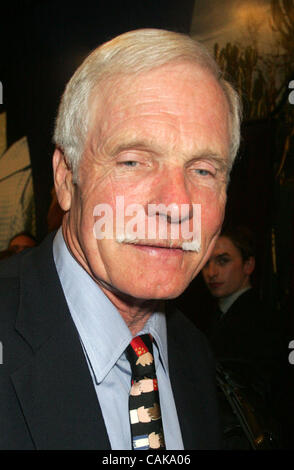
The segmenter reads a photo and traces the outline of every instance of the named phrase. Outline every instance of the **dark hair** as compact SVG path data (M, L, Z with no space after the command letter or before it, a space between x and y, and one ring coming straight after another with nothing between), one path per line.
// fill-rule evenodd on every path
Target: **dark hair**
M252 231L248 227L244 226L235 226L237 227L229 226L224 226L219 236L223 236L229 238L236 248L240 251L242 258L244 262L251 257L255 258L256 254L256 244L255 237Z

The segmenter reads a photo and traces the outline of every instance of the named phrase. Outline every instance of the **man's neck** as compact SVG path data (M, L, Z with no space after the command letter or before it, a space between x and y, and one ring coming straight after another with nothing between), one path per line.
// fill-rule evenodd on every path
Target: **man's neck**
M104 293L116 308L119 312L122 317L129 328L134 337L138 332L142 330L145 324L153 313L158 310L163 308L163 301L159 300L155 300L135 299L129 296L119 293L115 293L114 291L110 290L103 286L100 286Z

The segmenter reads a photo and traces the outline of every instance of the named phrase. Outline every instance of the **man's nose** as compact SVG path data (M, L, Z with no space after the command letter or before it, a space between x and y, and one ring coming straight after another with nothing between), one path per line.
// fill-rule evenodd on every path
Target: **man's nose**
M180 223L188 220L193 217L193 206L190 192L188 187L182 170L178 168L170 168L162 173L161 177L153 191L151 199L149 202L148 212L149 216L160 215L167 217L168 221L171 223Z
M206 275L208 279L208 280L212 280L216 278L217 278L218 273L218 269L217 264L212 261L210 261L208 265L205 269L206 269Z

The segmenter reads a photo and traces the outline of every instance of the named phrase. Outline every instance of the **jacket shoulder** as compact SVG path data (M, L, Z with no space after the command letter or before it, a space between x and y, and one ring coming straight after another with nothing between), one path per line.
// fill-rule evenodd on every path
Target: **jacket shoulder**
M3 278L14 278L19 276L20 267L21 261L25 253L21 251L21 253L13 255L8 258L4 259L0 261L0 272L1 284ZM24 250L25 252L28 250Z
M9 258L4 260L1 260L0 265L0 324L2 324L2 333L4 325L8 322L14 321L17 311L19 303L19 284L20 286L19 278L20 266L22 255L14 255Z

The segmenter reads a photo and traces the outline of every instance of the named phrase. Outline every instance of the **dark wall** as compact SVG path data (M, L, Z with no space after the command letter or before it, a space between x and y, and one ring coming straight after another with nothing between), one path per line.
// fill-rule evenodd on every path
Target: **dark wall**
M86 0L80 1L32 0L12 1L1 7L0 50L0 79L3 83L4 105L7 112L8 146L24 135L28 136L33 169L36 202L38 239L42 239L47 230L46 216L50 200L50 189L52 185L51 157L53 149L51 142L55 116L59 100L66 83L76 68L87 54L98 45L125 31L143 27L163 28L183 32L189 32L194 0L170 0L104 1Z

